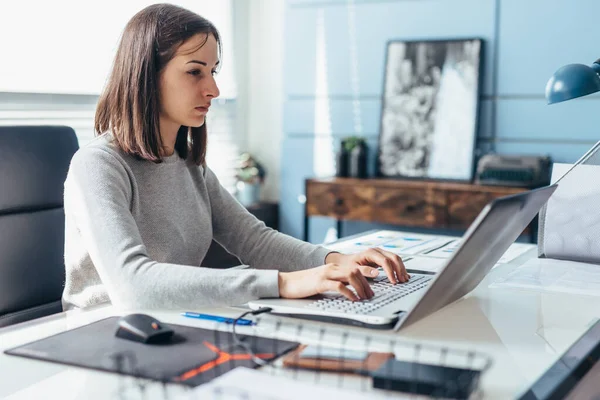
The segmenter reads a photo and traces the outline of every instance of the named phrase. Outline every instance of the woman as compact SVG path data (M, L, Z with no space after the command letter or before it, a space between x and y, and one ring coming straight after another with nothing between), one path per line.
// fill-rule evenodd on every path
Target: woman
M354 301L374 295L364 276L377 275L375 265L382 265L391 281L404 282L409 278L399 257L383 251L372 249L357 255L344 255L291 238L268 228L245 210L219 183L215 175L205 164L207 133L205 118L212 100L220 95L213 76L217 71L220 55L219 33L210 22L187 10L169 4L157 4L142 10L131 19L124 30L110 77L98 103L95 120L96 140L78 151L72 160L65 186L66 237L65 244L66 282L63 298L63 309L89 306L108 301L127 308L191 308L217 304L238 304L261 297L301 298L326 291L338 291ZM255 270L221 270L199 267L213 238Z

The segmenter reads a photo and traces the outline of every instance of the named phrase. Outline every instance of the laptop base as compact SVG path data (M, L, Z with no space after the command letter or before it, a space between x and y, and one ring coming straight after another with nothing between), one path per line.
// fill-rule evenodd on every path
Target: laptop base
M392 329L395 327L398 320L397 318L392 320L388 323L382 324L371 324L361 321L353 319L348 318L327 316L322 315L308 314L302 314L279 312L273 311L269 314L307 320L311 320L323 322L327 322L362 327L372 329L385 330Z

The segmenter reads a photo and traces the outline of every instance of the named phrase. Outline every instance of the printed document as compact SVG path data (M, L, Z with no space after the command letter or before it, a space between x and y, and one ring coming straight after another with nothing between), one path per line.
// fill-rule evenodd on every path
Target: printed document
M534 258L529 260L506 276L506 277L491 284L490 287L502 287L530 289L551 292L558 292L596 296L600 296L600 265L553 259Z

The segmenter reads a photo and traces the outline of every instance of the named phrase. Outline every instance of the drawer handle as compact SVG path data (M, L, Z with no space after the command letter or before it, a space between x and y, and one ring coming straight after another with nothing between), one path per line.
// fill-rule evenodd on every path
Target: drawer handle
M342 206L344 203L344 199L340 198L337 198L335 201L335 205L340 206Z
M416 211L417 210L417 206L413 205L407 205L404 210L405 213L412 213Z

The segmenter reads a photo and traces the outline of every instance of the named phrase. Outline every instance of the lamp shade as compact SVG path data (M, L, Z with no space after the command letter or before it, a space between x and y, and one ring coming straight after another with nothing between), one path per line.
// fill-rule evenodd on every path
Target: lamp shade
M583 96L600 91L600 77L597 72L600 72L600 64L594 62L591 67L581 64L570 64L562 67L551 77L546 86L546 97L548 104L556 103Z

